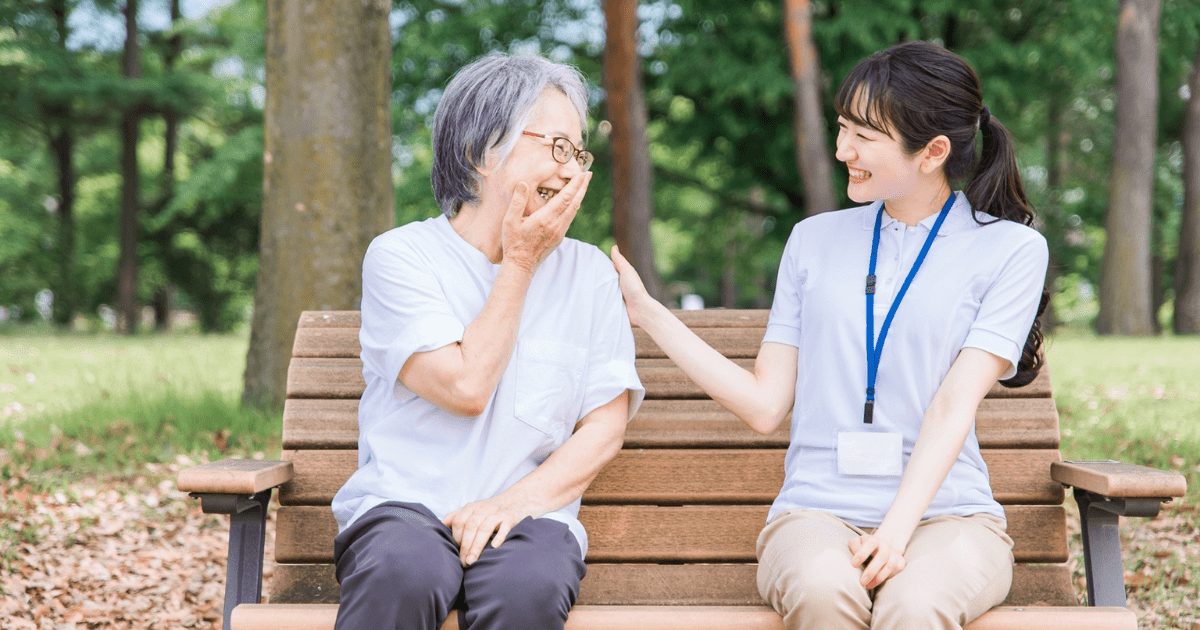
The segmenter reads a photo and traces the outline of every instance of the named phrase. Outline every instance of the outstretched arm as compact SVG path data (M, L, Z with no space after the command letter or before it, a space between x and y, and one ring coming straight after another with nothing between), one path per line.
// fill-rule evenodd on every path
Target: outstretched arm
M702 340L666 308L647 293L636 271L614 245L611 254L613 263L620 276L620 286L632 324L644 329L675 363L713 399L736 415L754 430L765 434L774 431L792 409L797 373L797 347L768 341L760 347L753 371L748 371L725 357Z

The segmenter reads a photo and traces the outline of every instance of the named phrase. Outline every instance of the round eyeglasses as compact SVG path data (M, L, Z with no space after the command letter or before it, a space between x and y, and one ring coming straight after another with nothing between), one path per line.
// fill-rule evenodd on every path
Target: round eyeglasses
M554 136L528 131L522 131L523 135L541 139L550 143L553 159L560 164L566 164L573 156L583 171L588 171L594 160L593 154L585 149L577 149L573 143L566 137Z

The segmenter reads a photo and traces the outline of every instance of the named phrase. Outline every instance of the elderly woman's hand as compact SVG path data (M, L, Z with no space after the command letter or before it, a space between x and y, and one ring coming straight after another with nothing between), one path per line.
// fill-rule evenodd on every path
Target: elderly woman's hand
M502 257L504 261L516 264L531 273L561 241L574 218L586 192L592 173L586 172L574 178L554 197L542 207L527 216L524 215L530 189L529 185L523 182L517 185L503 222L501 237Z
M524 499L511 490L491 498L467 504L447 516L442 522L452 529L453 538L460 548L460 562L464 567L469 566L477 560L489 542L494 549L500 547L511 530L526 517L535 516L535 510L530 501Z

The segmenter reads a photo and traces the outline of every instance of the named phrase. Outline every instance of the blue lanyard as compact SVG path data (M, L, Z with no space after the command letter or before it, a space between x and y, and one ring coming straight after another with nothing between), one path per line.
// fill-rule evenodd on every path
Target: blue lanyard
M874 337L874 301L876 286L876 268L883 212L884 208L881 201L875 220L868 274L866 278L866 333L867 367L866 401L864 405L863 423L869 424L873 422L875 387L879 365L886 337L898 308L930 249L956 198L956 194L952 192L940 211L937 219L933 226L890 308L882 325L877 346Z

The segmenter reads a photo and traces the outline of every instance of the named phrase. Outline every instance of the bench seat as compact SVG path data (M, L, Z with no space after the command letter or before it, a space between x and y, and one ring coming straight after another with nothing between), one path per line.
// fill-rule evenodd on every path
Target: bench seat
M570 630L783 630L782 618L767 606L612 606L580 605L573 609L565 627ZM1136 616L1128 609L1116 607L997 607L966 626L967 630L1127 630L1136 626ZM336 604L243 604L234 609L232 630L273 630L277 628L288 628L292 630L333 630L337 609ZM451 615L440 630L460 630L457 615Z

